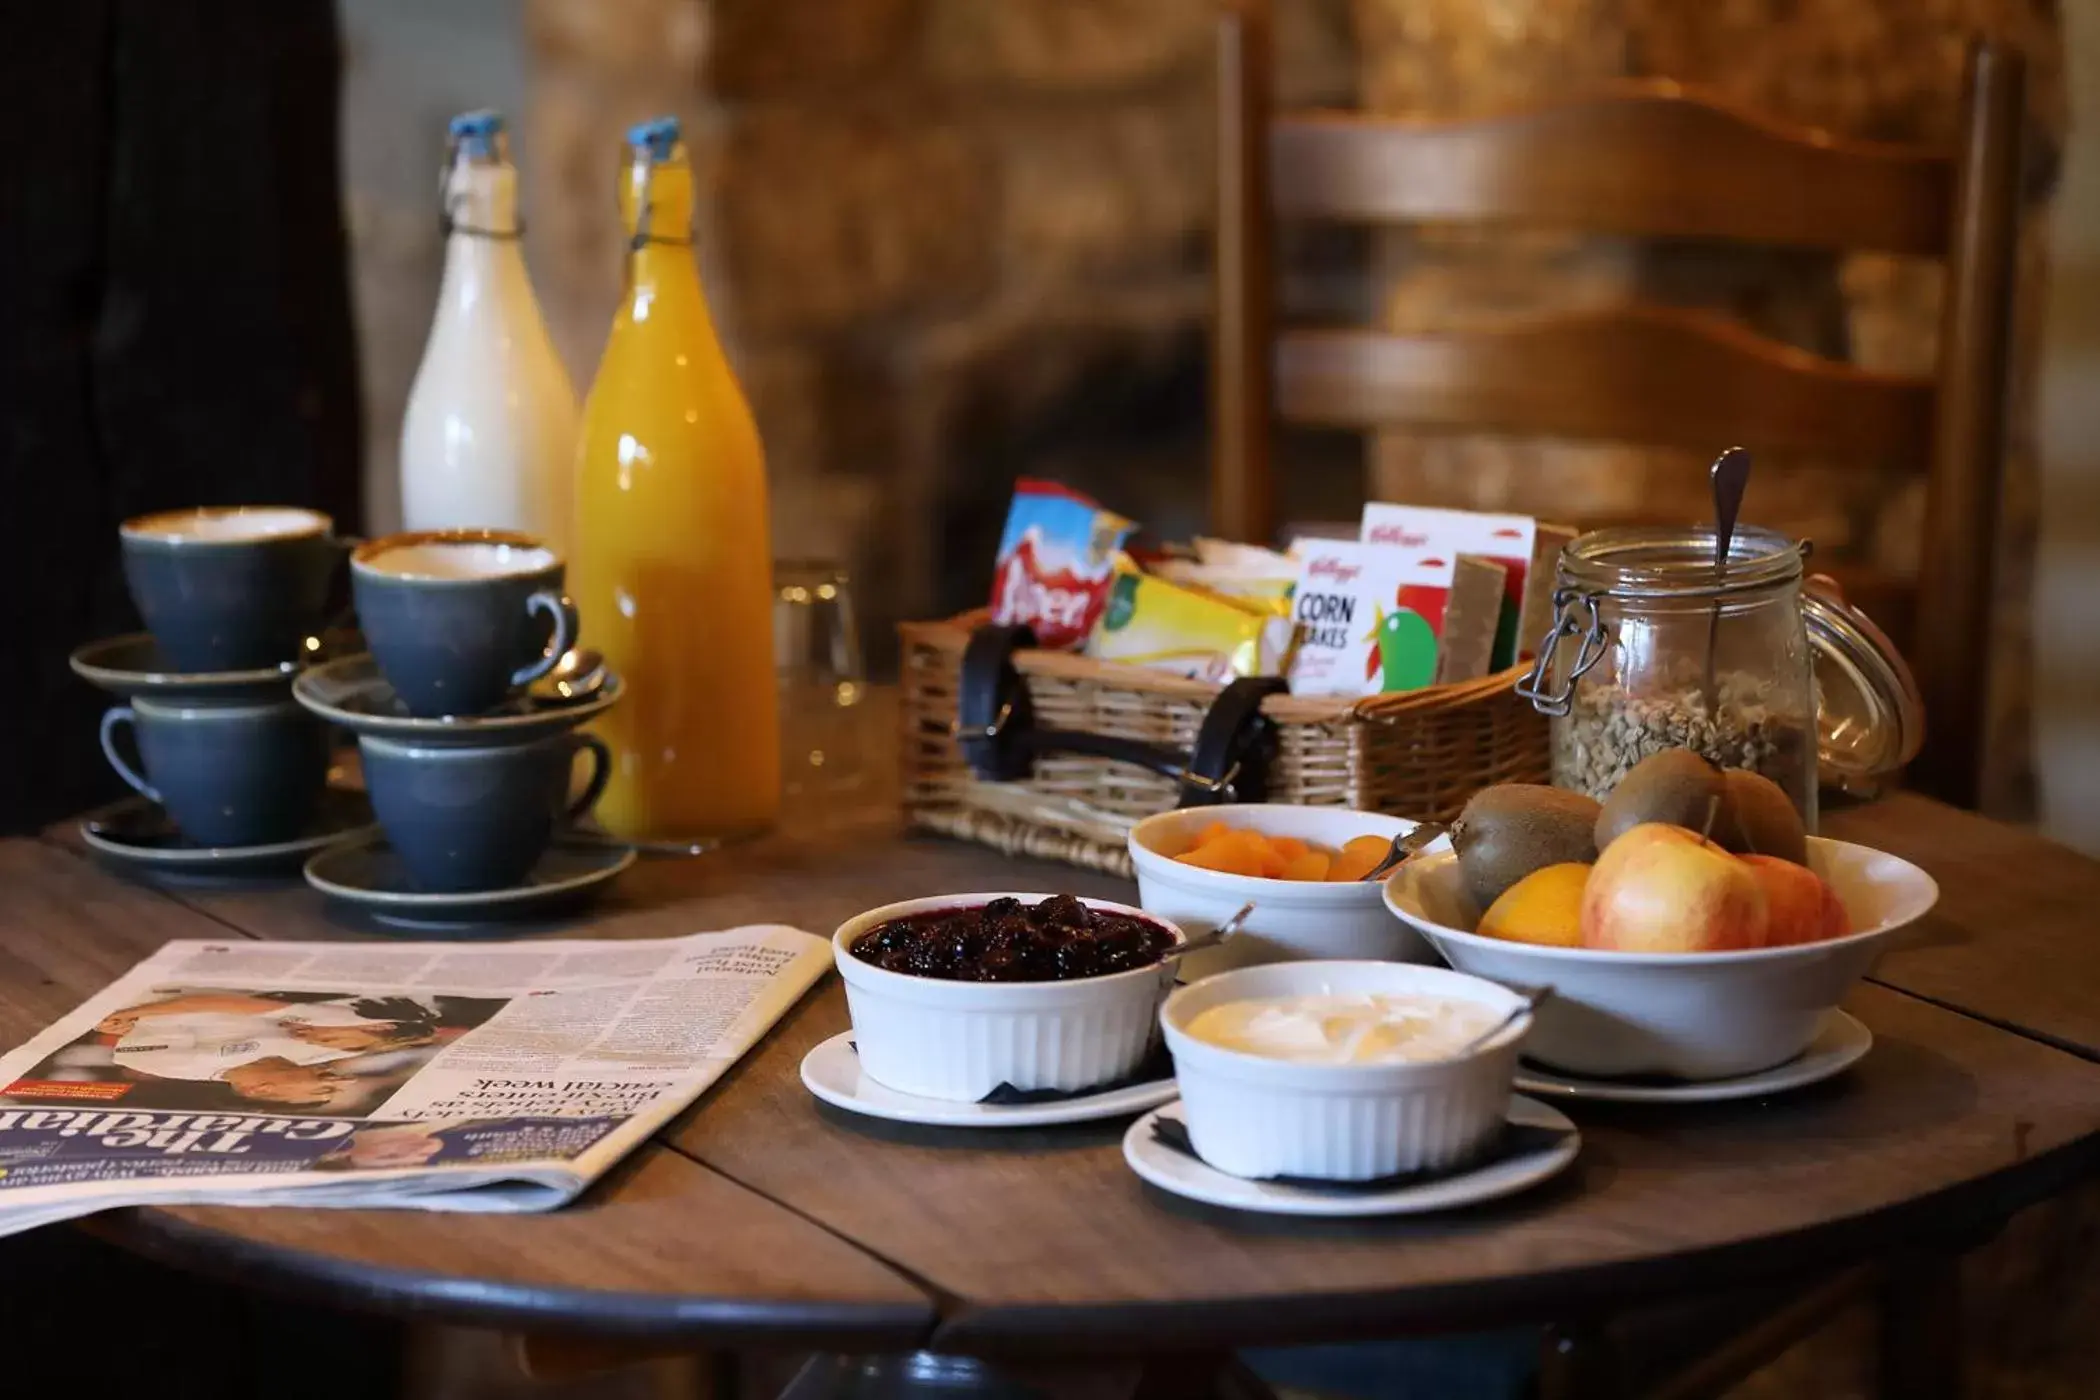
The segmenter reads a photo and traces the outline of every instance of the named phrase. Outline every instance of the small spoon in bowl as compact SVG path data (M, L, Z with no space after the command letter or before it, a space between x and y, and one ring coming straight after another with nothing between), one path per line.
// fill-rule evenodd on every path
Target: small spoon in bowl
M1171 961L1189 952L1205 950L1222 944L1235 935L1255 910L1255 902L1249 901L1241 906L1233 915L1207 933L1190 937L1162 954L1160 962Z
M1449 827L1441 823L1426 821L1393 838L1390 848L1383 858L1361 878L1361 882L1382 881L1394 868L1448 833Z
M1555 988L1549 984L1531 989L1526 995L1522 1004L1514 1008L1485 1031L1470 1040L1450 1057L1455 1059L1464 1057L1488 1043L1522 1017L1530 1014L1555 995Z

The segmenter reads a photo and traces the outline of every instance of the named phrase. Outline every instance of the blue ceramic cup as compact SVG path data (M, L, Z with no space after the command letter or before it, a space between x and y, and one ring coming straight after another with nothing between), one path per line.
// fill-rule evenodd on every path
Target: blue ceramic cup
M427 718L483 714L550 669L575 642L579 628L575 606L563 593L564 563L551 548L530 535L498 530L458 529L396 534L361 544L351 556L352 589L362 632L381 672L411 716Z
M110 764L131 787L165 809L185 838L204 848L248 847L295 839L304 833L314 816L325 785L330 756L328 727L289 698L268 703L217 705L166 704L136 697L131 704L106 711L101 724L101 744ZM118 731L131 728L141 764L136 767L119 752Z
M439 747L364 735L359 741L366 787L386 836L419 888L431 892L482 892L512 888L522 882L550 843L557 823L578 819L595 803L611 771L610 751L598 737L571 731L521 743ZM592 774L583 792L572 801L569 796L573 759L580 750L592 754Z
M350 542L335 538L330 517L301 507L205 507L161 512L128 520L119 528L123 570L133 602L166 659L180 672L220 672L260 669L300 658L306 639L321 629L332 579Z

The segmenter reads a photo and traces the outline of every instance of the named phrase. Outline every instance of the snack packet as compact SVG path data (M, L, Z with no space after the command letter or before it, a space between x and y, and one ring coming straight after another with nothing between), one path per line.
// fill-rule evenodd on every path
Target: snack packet
M1280 570L1287 574L1294 570L1289 556L1265 547L1199 536L1192 541L1194 557L1201 564L1251 576L1274 575Z
M1289 659L1293 628L1287 617L1261 613L1232 601L1146 573L1124 560L1118 563L1107 606L1086 645L1088 656L1144 666L1219 684L1238 676L1281 675Z
M1033 629L1039 647L1072 650L1082 647L1106 604L1117 552L1134 527L1132 522L1103 509L1089 497L1053 482L1025 479L1019 480L999 548L990 608L992 621L1002 625L1026 624Z
M1164 579L1238 602L1253 609L1278 616L1289 615L1291 593L1297 580L1298 563L1278 554L1272 563L1264 562L1251 568L1240 565L1219 565L1178 558L1161 559L1151 570Z

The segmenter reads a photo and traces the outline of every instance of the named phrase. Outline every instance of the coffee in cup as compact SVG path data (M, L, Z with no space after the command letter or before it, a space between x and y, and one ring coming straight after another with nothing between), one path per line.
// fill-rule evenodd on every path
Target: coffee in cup
M439 747L365 735L359 741L366 788L386 836L419 888L431 892L493 891L514 887L526 877L551 841L557 822L578 819L595 803L610 774L611 755L603 741L592 735L571 731L521 743ZM572 801L569 797L573 759L580 750L592 754L592 774L583 792Z
M299 507L239 506L171 510L133 518L119 527L122 565L132 600L167 661L178 671L196 673L260 669L299 659L306 640L322 627L330 583L347 543L336 538L328 515Z
M455 529L398 534L363 543L352 555L352 587L361 627L378 667L410 715L423 718L479 715L502 703L511 693L550 671L578 636L577 610L563 592L564 561L549 547L531 535L499 530Z
M158 702L141 697L104 713L100 738L107 760L128 785L165 809L185 838L204 847L247 847L297 839L311 823L326 783L330 755L328 727L291 699L252 704L194 705ZM131 727L143 773L119 751L118 730Z

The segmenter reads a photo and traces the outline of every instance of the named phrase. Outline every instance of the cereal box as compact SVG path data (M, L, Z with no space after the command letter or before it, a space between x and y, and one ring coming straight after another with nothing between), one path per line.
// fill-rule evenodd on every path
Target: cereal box
M1451 557L1467 554L1502 565L1505 575L1489 665L1497 669L1513 665L1519 656L1533 648L1550 622L1555 556L1572 533L1563 527L1543 526L1530 517L1381 503L1366 505L1359 532L1362 542Z
M1453 678L1441 641L1451 613L1454 584L1466 580L1460 596L1478 598L1481 586L1500 589L1501 572L1484 562L1461 569L1459 558L1343 541L1307 539L1299 550L1303 570L1293 599L1293 619L1300 628L1290 676L1292 693L1311 695L1365 695L1410 690Z

